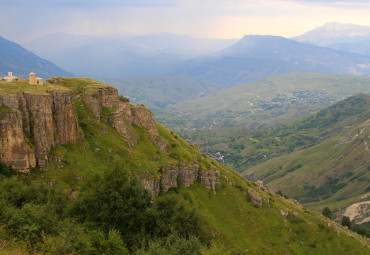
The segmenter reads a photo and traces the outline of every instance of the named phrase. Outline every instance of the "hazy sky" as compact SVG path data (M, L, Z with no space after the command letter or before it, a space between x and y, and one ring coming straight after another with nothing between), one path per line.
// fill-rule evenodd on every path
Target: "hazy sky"
M305 0L0 0L0 36L19 42L25 42L49 33L62 32L77 34L110 35L119 35L127 33L140 34L162 32L169 32L179 34L189 34L195 37L230 38L240 38L246 34L262 34L281 35L287 37L295 36L322 25L327 22L337 21L343 23L351 23L370 26L370 1L356 0L352 1L318 0L309 1Z

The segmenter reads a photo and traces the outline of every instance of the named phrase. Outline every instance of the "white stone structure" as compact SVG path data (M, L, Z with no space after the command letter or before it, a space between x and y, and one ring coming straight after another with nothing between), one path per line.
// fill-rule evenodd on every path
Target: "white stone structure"
M8 72L8 76L2 77L2 79L8 82L10 82L16 79L18 79L18 77L13 76L12 72Z

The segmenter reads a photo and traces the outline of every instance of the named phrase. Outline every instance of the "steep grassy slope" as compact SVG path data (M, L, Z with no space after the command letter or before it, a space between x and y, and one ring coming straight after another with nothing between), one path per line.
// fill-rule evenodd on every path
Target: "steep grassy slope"
M280 190L284 193L294 197L311 208L322 208L326 206L333 208L338 208L350 205L356 202L365 201L369 199L370 163L370 152L368 146L370 135L370 121L368 120L363 123L340 135L326 140L319 144L310 148L293 152L287 155L272 159L258 165L248 170L249 172L254 174L254 178L263 180L273 190Z
M161 185L166 183L163 179L171 177L166 175L169 169L172 174L183 171L186 175L179 175L168 192L162 192L152 203L146 198L149 216L160 214L157 219L165 223L167 217L180 217L181 221L174 221L181 226L181 222L192 222L192 217L199 214L200 220L196 226L183 226L190 229L199 226L205 231L199 238L204 246L202 254L211 254L212 246L225 247L229 254L237 254L230 249L236 249L241 254L313 254L367 254L370 248L367 240L339 226L318 214L307 210L293 201L285 199L243 178L231 170L204 155L177 135L163 126L156 124L158 135L153 137L153 127L149 128L141 121L131 125L135 135L121 136L112 117L119 110L104 106L99 116L88 102L94 99L103 99L102 94L115 90L106 85L86 79L71 79L55 78L52 83L65 87L76 93L74 100L80 131L84 138L74 143L55 145L49 155L49 162L42 169L36 168L27 174L18 174L14 179L6 177L1 171L0 214L0 251L6 254L17 250L33 252L42 251L52 252L51 247L70 247L74 252L84 250L84 245L96 246L108 248L116 247L118 243L121 248L121 237L133 255L138 247L145 248L145 244L133 241L147 239L151 236L150 228L155 222L144 218L144 227L133 236L126 235L133 232L133 228L121 229L126 224L135 225L139 215L134 213L128 222L124 221L117 225L107 226L108 230L82 216L96 217L122 199L117 192L121 192L119 169L126 169L146 187L155 190L155 180L161 180ZM132 185L128 187L127 180L121 184L125 187L122 194L127 196L130 203L138 196L145 194ZM127 209L117 212L112 208L118 215L109 215L100 223L105 227L110 220L130 215L132 209ZM179 215L171 216L171 201L183 204L180 208L184 218ZM199 174L194 183L188 183L195 164L199 165ZM131 114L148 113L142 107L130 105ZM170 232L172 227L181 230L178 225L153 225L161 229L166 229ZM107 192L108 196L100 200L100 189ZM184 235L181 240L193 240L191 236ZM110 93L110 101L106 100L104 104L114 101L114 97ZM90 213L85 205L97 209ZM168 145L167 151L161 146L165 141ZM160 233L164 240L168 233ZM133 203L134 207L139 207L144 205ZM164 211L155 211L162 206ZM173 165L178 166L178 170L174 170ZM216 186L209 185L212 180ZM113 228L123 231L117 233ZM212 171L215 179L211 179ZM49 228L57 225L57 229Z
M254 82L236 86L199 99L187 101L171 106L167 107L168 111L176 114L195 124L194 127L203 128L213 128L243 126L254 129L265 128L289 123L305 115L311 114L349 96L361 93L370 93L370 79L366 77L332 75L318 74L287 74L265 78Z

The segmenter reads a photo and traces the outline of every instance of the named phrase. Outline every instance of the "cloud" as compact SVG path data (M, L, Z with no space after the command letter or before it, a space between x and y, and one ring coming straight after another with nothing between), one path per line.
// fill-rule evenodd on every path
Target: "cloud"
M52 8L77 8L90 9L103 8L126 7L145 7L149 8L154 7L164 7L177 6L178 1L176 0L121 0L31 0L11 0L1 4L4 7L25 7Z
M188 34L198 37L239 38L246 34L270 34L291 37L302 33L331 21L364 25L370 25L370 2L364 1L296 0L31 0L14 0L3 3L0 12L0 35L18 41L28 41L48 33L61 32L76 34L109 35L119 35L127 32L135 34L166 32L181 34Z

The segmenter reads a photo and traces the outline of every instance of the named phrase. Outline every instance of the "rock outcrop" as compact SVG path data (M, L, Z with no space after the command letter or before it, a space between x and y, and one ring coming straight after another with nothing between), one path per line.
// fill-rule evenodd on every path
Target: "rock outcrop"
M118 95L117 89L109 86L103 86L101 87L88 87L84 88L80 96L82 99L85 106L94 116L95 120L99 121L103 120L108 122L116 129L118 133L126 139L130 144L135 145L139 137L135 132L132 123L145 129L150 133L149 138L160 150L166 152L168 147L167 142L159 136L159 134L153 113L142 105L132 106L129 101ZM104 106L106 110L110 111L108 117L104 111Z
M52 91L52 92L40 94L21 93L13 94L0 94L0 105L2 110L0 112L0 161L16 169L24 171L37 164L42 167L47 162L50 151L52 147L58 144L65 144L69 142L75 142L81 138L81 134L78 131L78 125L72 93L64 91Z
M248 194L253 204L254 204L258 207L262 207L263 203L262 197L253 189L252 188L248 188Z
M185 187L189 187L198 180L206 187L211 190L216 191L216 186L219 182L218 178L220 174L218 170L217 172L213 166L208 170L199 170L199 166L195 160L192 165L188 166L182 162L177 165L168 166L160 170L160 177L152 177L145 174L138 175L138 181L142 186L151 191L151 192L154 197L158 196L159 192L167 192L169 189L178 187L178 181Z
M363 202L357 203L350 205L352 206L347 207L345 213L342 215L349 217L352 222L353 220L358 224L364 224L362 223L370 222L370 201L365 201Z

